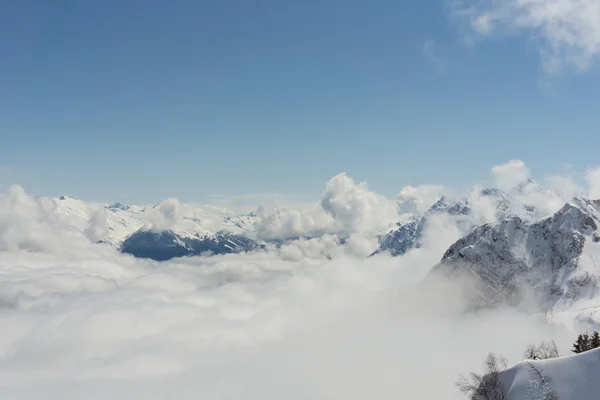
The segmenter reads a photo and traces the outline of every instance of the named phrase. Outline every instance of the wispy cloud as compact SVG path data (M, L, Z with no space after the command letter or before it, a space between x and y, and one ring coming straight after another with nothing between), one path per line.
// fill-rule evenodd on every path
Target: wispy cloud
M445 73L447 68L445 63L440 56L438 46L435 40L429 39L424 42L423 48L423 54L434 69L440 75Z
M465 33L482 38L498 35L524 34L536 45L542 60L544 69L547 73L554 74L563 70L567 67L573 67L580 71L586 70L600 56L600 2L596 0L448 0L452 15L466 28Z
M316 203L317 197L310 203L305 196L295 195L286 195L275 193L270 193L254 193L234 195L220 194L211 195L208 199L210 203L219 206L228 208L237 212L246 212L257 209L260 206L269 208L274 206L287 207L300 207Z

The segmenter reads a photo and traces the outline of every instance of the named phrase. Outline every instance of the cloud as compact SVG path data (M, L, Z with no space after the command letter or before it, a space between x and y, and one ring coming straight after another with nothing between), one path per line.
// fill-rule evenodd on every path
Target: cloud
M259 208L258 213L260 220L257 226L256 231L258 236L263 239L284 239L305 236L310 236L321 235L327 233L333 233L333 227L334 221L331 215L327 213L319 206L315 206L305 209L296 209L278 208L269 212L265 211L264 208Z
M356 183L345 174L339 174L330 180L327 184L321 200L321 205L323 209L332 215L339 228L343 233L348 234L355 232L367 232L371 233L386 230L397 217L396 204L385 197L369 190L366 183Z
M279 208L272 210L260 208L258 213L261 220L257 226L257 233L259 237L266 239L283 239L296 237L321 235L327 233L346 237L357 233L370 235L387 230L397 220L397 214L395 202L368 189L366 183L357 183L345 174L341 173L327 182L319 204L301 209Z
M148 213L148 221L156 228L160 230L171 229L181 222L183 217L181 203L176 199L170 198L161 202Z
M75 227L56 217L56 203L28 195L21 187L13 187L0 197L0 397L14 399L47 398L126 399L141 395L148 399L197 399L200 392L204 398L287 399L352 399L405 397L418 400L463 398L453 385L458 373L476 370L489 350L504 354L517 361L528 342L553 337L567 353L571 338L570 333L537 319L508 310L499 310L467 315L452 313L462 294L460 287L441 288L422 285L423 279L451 241L455 241L474 220L439 215L431 217L421 247L395 259L385 255L365 258L377 243L376 234L398 218L397 207L421 210L447 189L432 185L406 189L398 204L341 173L326 184L321 202L308 208L265 210L263 231L284 236L323 232L319 237L294 240L253 253L179 259L161 263L125 256L108 246L92 245L84 233L94 240L104 235L102 213L93 214L83 227ZM177 226L193 215L206 225L228 214L228 210L183 204L171 198L148 211L161 226ZM531 176L525 163L514 161L493 168L494 177L507 188L518 187ZM491 218L495 205L474 190L468 194L479 219ZM595 188L597 170L588 174L590 188Z
M588 184L589 188L589 192L588 194L590 198L595 199L600 199L600 168L589 169L586 173L586 180Z
M443 186L439 185L422 185L417 187L407 186L402 189L398 195L396 200L398 213L403 214L422 214L440 199L440 198L448 193L447 189Z
M544 180L544 186L555 193L557 193L565 202L570 201L573 197L583 195L581 189L571 176L555 175L551 175Z
M22 186L14 185L0 195L0 251L15 251L22 250L44 252L60 251L75 246L85 247L90 244L83 234L71 226L63 224L53 212L54 203L44 202L26 193Z
M89 220L87 225L83 233L87 237L93 242L97 242L105 240L109 233L109 230L106 213L107 212L104 207L100 207L91 211Z
M269 208L303 208L311 204L301 197L303 196L292 196L273 193L257 193L253 194L231 195L214 195L209 197L210 203L230 209L238 213L246 213L257 210L258 207Z
M512 191L520 185L527 182L530 177L530 171L523 161L519 160L512 160L504 164L499 164L492 167L491 173L496 187L504 191Z
M544 69L549 73L561 72L566 67L574 67L579 70L586 70L600 55L600 3L595 0L450 0L448 3L454 17L469 26L471 32L481 37L487 37L497 34L503 35L524 33L538 46L538 50L543 62Z
M442 59L441 59L436 41L431 39L425 41L423 48L423 54L434 69L437 74L444 74L446 71L446 65Z
M390 399L400 394L418 400L462 398L453 385L457 372L477 368L493 342L495 349L516 359L529 341L557 333L550 327L515 313L503 311L475 316L442 316L428 304L438 304L444 299L414 291L433 259L421 251L397 260L382 256L366 260L342 253L322 258L283 257L275 252L188 259L158 265L118 254L108 255L89 251L67 257L27 253L7 253L1 258L0 303L4 310L0 315L0 396L15 399L41 397L55 399L82 394L86 398L129 398L134 393L143 393L148 399L160 399L175 392L178 399L193 399L201 392L205 398L290 399L364 399L370 395ZM428 351L424 353L419 343L427 343Z

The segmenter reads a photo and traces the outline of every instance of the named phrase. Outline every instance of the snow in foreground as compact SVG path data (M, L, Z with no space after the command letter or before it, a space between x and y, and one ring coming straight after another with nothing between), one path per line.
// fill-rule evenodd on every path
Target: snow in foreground
M558 395L558 399L571 400L596 400L600 398L600 349L596 349L581 354L547 360L540 360L520 363L513 367L500 373L500 378L508 392L508 400L545 400L540 396L541 392L537 386L539 380L528 363L530 363L538 369L544 377L549 380L549 386L555 390Z

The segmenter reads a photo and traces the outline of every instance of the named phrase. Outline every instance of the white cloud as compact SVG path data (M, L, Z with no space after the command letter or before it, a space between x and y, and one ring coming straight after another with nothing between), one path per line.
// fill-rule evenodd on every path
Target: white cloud
M512 160L504 164L499 164L492 167L491 173L496 187L501 190L506 191L512 191L520 185L527 182L530 177L530 171L523 161L519 160Z
M422 214L434 204L443 196L449 192L442 185L422 185L417 187L407 186L401 190L397 197L397 209L400 214Z
M109 229L107 221L106 212L107 212L104 207L100 207L91 211L87 226L84 231L84 233L92 242L96 242L101 241L105 239L109 233Z
M596 0L448 0L454 16L469 25L474 33L484 37L496 34L526 33L537 45L546 71L552 73L559 72L567 66L572 66L580 70L586 70L600 55L600 3Z
M89 245L89 241L78 231L72 227L66 226L52 213L52 204L45 203L34 197L27 194L21 186L13 185L5 192L0 195L0 251L15 251L20 249L31 251L60 251L68 247Z
M569 201L575 196L583 195L581 189L572 177L568 176L558 175L551 175L544 180L544 186L550 190L558 194L564 201Z
M424 42L423 48L423 54L434 69L436 73L440 74L444 74L446 71L446 65L440 56L438 46L435 40L429 39Z
M372 233L385 230L397 218L396 203L368 189L366 183L356 183L345 174L339 174L330 180L327 184L321 200L321 207L332 215L342 232L348 234L355 232L367 232Z
M319 204L300 209L280 208L269 210L261 207L258 212L261 219L257 227L258 236L265 239L284 239L292 237L321 235L325 233L334 234L346 237L356 233L371 235L384 231L397 220L396 205L394 201L369 190L365 183L355 183L348 175L341 173L328 181Z
M282 258L274 252L181 260L159 265L126 257L89 252L67 257L25 253L7 253L0 260L0 304L6 312L0 313L0 396L13 399L42 397L51 399L82 395L91 399L125 399L136 393L155 400L176 393L177 399L209 398L285 399L339 399L392 398L399 394L418 400L462 398L453 385L457 373L477 368L493 342L494 348L516 359L529 341L552 334L552 329L517 314L502 312L476 317L442 317L431 306L444 300L429 292L427 301L413 291L434 258L422 252L400 258L375 257L365 260L340 253L331 258ZM428 343L428 353L417 344ZM436 354L436 362L431 364L431 354ZM510 324L511 330L500 329Z
M274 193L257 193L253 194L231 195L214 195L209 197L210 203L230 209L237 213L248 213L255 210L260 207L267 208L304 208L310 205L302 196L291 196Z
M258 224L256 230L259 237L265 239L284 239L305 236L319 235L333 231L334 219L319 206L314 206L306 209L294 209L278 208L269 212L260 207L257 213L261 219Z
M158 230L169 229L174 227L183 220L181 203L177 199L169 198L160 203L148 213L148 219Z
M342 174L328 182L321 204L307 209L282 209L263 215L269 220L262 228L283 235L322 231L321 237L288 242L280 247L247 254L189 258L160 263L124 256L108 246L91 245L83 234L56 218L54 204L28 195L19 187L14 187L0 197L0 397L13 399L46 398L127 399L141 396L148 399L197 399L200 392L204 398L287 399L352 399L405 397L418 400L463 398L453 387L458 372L475 370L489 350L503 353L517 361L528 342L553 335L567 353L571 337L529 317L504 310L461 317L445 307L461 297L456 287L443 291L420 285L424 277L448 245L463 233L463 221L442 215L431 218L424 239L425 246L396 259L383 255L366 258L376 244L373 234L397 219L396 202L373 192ZM169 199L150 212L163 227L183 223L183 216L217 221L228 210L182 204ZM402 190L411 209L423 209L445 189L434 185ZM530 177L526 165L514 161L494 169L497 179L510 188ZM103 235L100 213L80 229L95 239ZM473 199L477 214L485 218L494 205ZM591 189L599 181L593 170L588 174ZM341 232L349 235L344 246L338 242Z
M589 169L586 173L586 180L588 184L589 188L589 197L593 199L600 199L600 168Z

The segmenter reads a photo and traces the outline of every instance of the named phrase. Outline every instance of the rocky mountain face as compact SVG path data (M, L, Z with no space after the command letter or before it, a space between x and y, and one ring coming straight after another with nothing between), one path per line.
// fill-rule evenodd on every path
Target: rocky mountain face
M261 247L260 243L243 235L226 232L221 232L214 234L200 234L178 233L172 230L153 231L152 229L143 228L137 231L126 239L120 247L120 251L141 258L147 258L159 261L163 261L178 257L223 254L238 253L257 249Z
M544 216L544 211L522 200L533 195L552 197L552 194L532 180L528 180L511 192L506 193L498 189L488 188L471 192L469 196L453 199L442 197L423 214L410 217L406 220L397 224L397 227L380 237L380 246L373 254L387 252L393 256L401 256L411 249L420 248L422 244L423 234L433 217L443 215L452 217L457 227L465 234L469 233L473 228L487 222L504 220L516 216L528 221L535 220ZM484 215L489 210L493 210L492 215Z
M431 271L431 276L466 277L475 280L478 284L472 295L485 305L492 305L499 302L507 302L514 305L532 302L534 307L548 310L559 304L567 304L596 295L600 285L600 202L576 198L550 217L534 222L515 216L507 218L496 224L484 224L456 242L447 250L442 259Z

